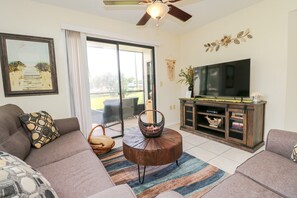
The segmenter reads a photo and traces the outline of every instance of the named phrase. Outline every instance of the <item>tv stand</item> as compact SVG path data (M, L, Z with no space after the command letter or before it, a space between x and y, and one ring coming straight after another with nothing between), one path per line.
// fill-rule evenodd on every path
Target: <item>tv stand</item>
M254 152L264 144L263 138L264 134L264 127L265 101L255 104L251 102L247 102L242 98L239 100L233 100L237 102L225 101L217 101L212 99L208 101L207 99L203 98L192 99L180 98L180 129L214 140L251 152ZM219 124L216 123L220 120Z

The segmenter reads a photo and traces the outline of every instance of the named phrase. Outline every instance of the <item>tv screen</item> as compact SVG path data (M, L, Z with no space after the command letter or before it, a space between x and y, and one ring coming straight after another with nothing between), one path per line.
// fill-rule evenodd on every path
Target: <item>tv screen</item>
M194 67L194 96L210 96L221 97L219 96L228 97L249 97L250 91L250 59L241 60L235 61L216 64L198 67Z

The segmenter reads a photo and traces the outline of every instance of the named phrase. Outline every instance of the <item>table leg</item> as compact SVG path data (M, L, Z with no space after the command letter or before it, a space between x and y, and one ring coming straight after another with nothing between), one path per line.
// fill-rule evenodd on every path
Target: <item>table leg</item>
M144 166L144 171L143 172L142 179L141 181L140 171L140 167L138 164L138 171L139 183L143 184L144 182L145 174L146 166Z
M178 160L176 160L176 165L179 166Z

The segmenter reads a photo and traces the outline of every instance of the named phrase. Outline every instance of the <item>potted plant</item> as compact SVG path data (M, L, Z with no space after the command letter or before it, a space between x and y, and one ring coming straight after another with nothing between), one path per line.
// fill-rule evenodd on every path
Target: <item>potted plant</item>
M193 92L194 74L194 70L192 66L188 66L190 67L186 67L184 71L182 68L179 74L180 80L179 79L178 83L185 83L183 84L188 85L188 91L191 91L191 97L193 97Z

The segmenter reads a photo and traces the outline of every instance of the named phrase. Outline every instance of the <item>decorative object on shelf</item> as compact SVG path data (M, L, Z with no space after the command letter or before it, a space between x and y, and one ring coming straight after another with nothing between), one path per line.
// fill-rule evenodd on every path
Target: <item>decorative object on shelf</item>
M161 135L164 128L165 120L164 116L160 111L154 110L144 110L139 114L138 123L140 130L145 137L150 138L158 137ZM153 113L157 113L157 114L153 120L153 122L149 121L150 122L144 122L144 118L146 114L150 114ZM162 117L160 122L156 121L158 116Z
M214 118L212 119L207 116L204 117L206 118L208 122L210 127L212 127L219 128L217 127L221 126L222 122L222 119L220 118Z
M54 48L54 42L52 38L47 38L10 34L0 33L0 49L1 53L0 56L2 68L3 82L5 95L6 97L13 96L40 94L51 94L58 93L58 89L56 72Z
M235 119L239 119L242 120L244 116L244 114L243 113L233 112L232 111L231 118Z
M255 92L251 94L252 99L254 103L258 103L258 102L262 101L263 96L264 95L259 92Z
M251 39L254 37L250 34L250 30L248 29L244 31L240 31L235 38L231 38L233 37L230 35L225 35L222 39L218 40L215 41L210 43L207 43L203 46L206 48L206 52L218 51L222 46L226 47L233 42L235 44L239 44L246 41L246 38Z
M106 153L110 151L114 147L115 143L115 141L110 137L106 136L105 132L105 128L101 125L96 125L98 126L93 127L89 134L88 139L88 141L93 150L97 155ZM103 135L95 137L93 136L92 135L96 128L97 128L99 127L102 129Z
M165 59L165 60L167 64L167 72L168 78L170 81L174 81L175 79L175 66L176 60L169 59Z
M231 128L230 129L242 131L244 126L243 127L243 123L241 122L237 122L233 121L231 125Z
M194 84L193 84L195 79L194 78L194 70L192 66L189 66L188 68L187 66L185 70L181 69L180 74L179 72L179 76L181 79L177 82L180 83L185 83L183 84L188 85L188 91L191 91L191 97L193 97L193 88ZM189 95L189 93L186 94Z

